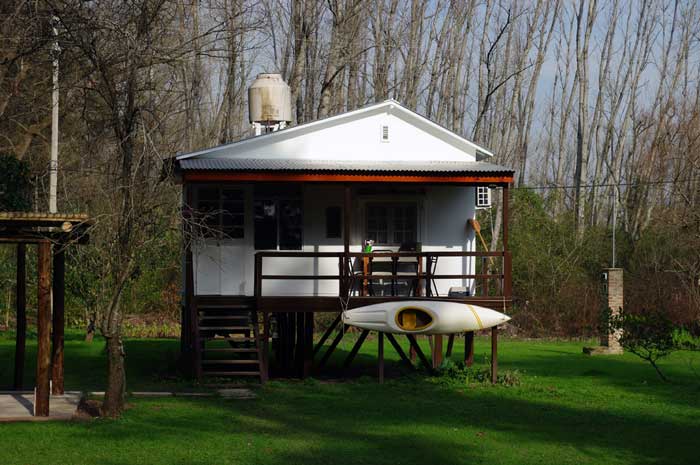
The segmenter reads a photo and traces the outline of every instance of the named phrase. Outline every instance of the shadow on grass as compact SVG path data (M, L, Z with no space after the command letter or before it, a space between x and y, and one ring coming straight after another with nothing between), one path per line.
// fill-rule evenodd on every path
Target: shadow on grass
M251 402L227 401L220 399L150 401L138 403L122 422L104 422L90 434L93 439L114 440L134 445L144 442L162 443L167 463L204 463L218 456L218 463L260 463L279 464L350 463L403 464L496 462L519 463L545 462L550 463L607 463L623 460L627 463L696 463L695 439L700 433L700 425L634 412L623 413L570 407L544 402L492 396L491 389L480 389L463 394L421 382L379 386L368 383L353 383L319 386L278 382L263 390L260 399ZM122 458L113 457L104 463L120 464L135 463L126 455ZM192 460L185 449L197 450L197 460ZM182 450L168 449L165 445L181 444Z

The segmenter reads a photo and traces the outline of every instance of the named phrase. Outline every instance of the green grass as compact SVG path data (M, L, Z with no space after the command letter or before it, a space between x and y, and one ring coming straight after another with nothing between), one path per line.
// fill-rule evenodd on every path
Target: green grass
M380 384L368 376L345 382L299 381L270 381L255 400L192 399L188 398L134 399L122 419L64 423L1 424L0 429L0 463L5 464L161 464L406 464L599 464L698 464L697 446L700 435L700 354L681 351L660 363L674 383L666 384L657 379L653 369L632 356L592 357L581 355L581 342L530 342L505 339L500 344L500 369L521 371L521 386L445 386L418 372ZM179 342L172 340L128 340L127 349L129 389L190 389L192 384L165 376L173 363ZM88 347L73 333L66 345L66 384L69 389L101 389L104 364L99 340ZM12 339L0 338L0 386L11 383ZM369 340L356 362L372 373L376 344ZM488 350L488 339L477 339L476 361L483 364ZM387 358L396 359L392 350L387 347ZM346 352L350 347L350 340L340 347Z

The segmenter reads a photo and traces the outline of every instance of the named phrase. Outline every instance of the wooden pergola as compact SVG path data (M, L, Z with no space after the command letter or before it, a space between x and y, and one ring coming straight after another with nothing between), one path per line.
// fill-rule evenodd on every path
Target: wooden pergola
M85 214L74 214L31 212L0 212L0 244L16 244L16 340L14 374L14 390L23 390L27 322L26 307L26 245L37 245L37 351L35 416L49 416L49 395L64 395L64 307L65 285L65 248L72 244L83 244L88 242L87 230L90 225L89 217Z

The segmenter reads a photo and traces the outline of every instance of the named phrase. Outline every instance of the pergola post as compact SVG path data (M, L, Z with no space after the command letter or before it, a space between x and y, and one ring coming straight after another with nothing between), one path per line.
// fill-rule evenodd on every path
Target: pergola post
M62 244L57 244L54 251L53 262L53 327L52 350L52 395L64 395L64 306L65 284L65 254Z
M51 346L50 340L51 310L50 270L51 266L51 244L47 241L43 241L38 244L37 272L38 276L37 311L37 338L38 342L37 353L36 377L35 416L49 416L50 380Z
M24 373L26 340L26 326L27 322L26 317L26 247L24 243L19 243L17 246L16 269L16 336L15 353L14 376L14 390L22 390Z

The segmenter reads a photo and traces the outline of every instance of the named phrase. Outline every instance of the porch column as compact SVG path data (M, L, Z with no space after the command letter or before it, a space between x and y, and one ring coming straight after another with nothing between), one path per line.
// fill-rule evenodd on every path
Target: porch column
M344 252L346 255L349 254L350 248L350 233L351 211L352 198L351 197L351 187L349 184L345 184L344 189L344 220L343 224L344 230L343 236L344 240Z
M23 383L25 360L26 332L26 245L20 242L17 246L16 269L16 337L15 354L14 377L14 390L22 390Z
M63 248L64 244L58 243L55 247L53 259L53 322L52 355L52 395L64 395L64 296L65 256Z
M503 186L502 226L503 234L503 249L504 253L503 262L503 270L504 280L502 288L503 296L507 299L512 299L512 264L511 257L508 245L509 210L509 182Z
M503 184L502 197L502 220L503 242L503 250L506 251L508 250L508 233L509 201L509 183Z
M348 283L349 279L347 275L350 265L350 259L349 255L350 251L351 212L352 205L351 188L350 184L344 184L343 230L344 250L344 257L342 270L340 270L341 283L340 284L340 295L344 298L348 297L351 290Z

